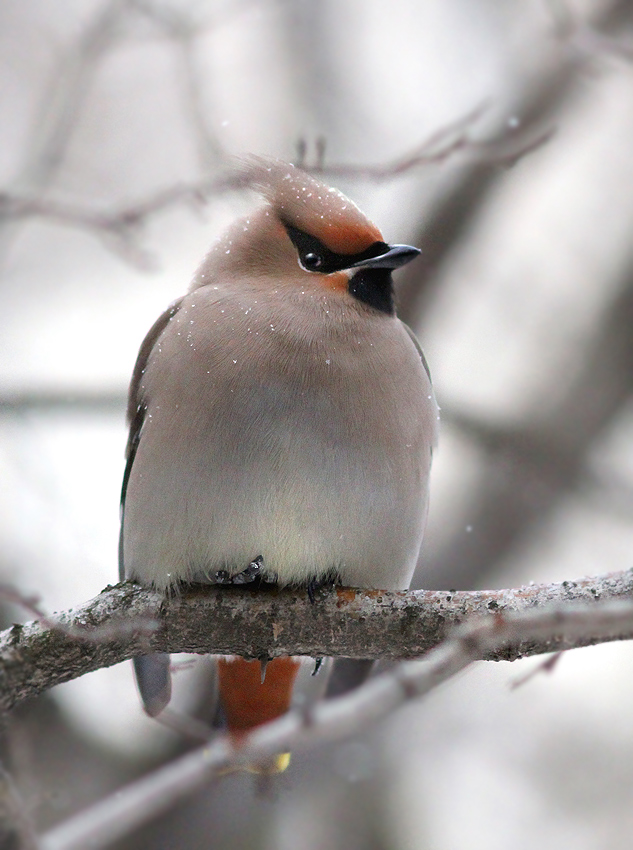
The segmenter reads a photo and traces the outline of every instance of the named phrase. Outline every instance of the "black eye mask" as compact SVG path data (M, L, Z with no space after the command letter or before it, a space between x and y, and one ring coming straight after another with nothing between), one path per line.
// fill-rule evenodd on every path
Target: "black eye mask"
M413 260L421 252L417 248L406 245L391 245L377 240L364 251L356 254L338 254L329 250L320 240L284 222L287 233L298 251L300 265L307 271L324 274L330 274L337 271L355 269L355 273L350 278L348 288L349 293L358 300L379 311L391 315L395 314L391 271Z
M299 261L301 265L306 271L327 274L351 268L366 261L379 257L389 252L390 246L383 242L377 241L364 251L356 254L338 254L329 250L320 240L284 222L287 233L298 251Z

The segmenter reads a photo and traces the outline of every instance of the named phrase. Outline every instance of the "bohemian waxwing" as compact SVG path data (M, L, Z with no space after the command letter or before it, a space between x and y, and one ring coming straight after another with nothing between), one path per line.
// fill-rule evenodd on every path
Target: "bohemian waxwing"
M254 158L242 165L241 180L261 193L266 203L250 216L235 223L204 259L187 294L172 304L154 324L141 347L131 382L128 411L130 430L123 487L120 556L121 575L166 592L180 582L243 583L258 574L288 584L312 586L330 575L350 586L406 590L416 565L426 522L431 455L436 439L438 413L425 360L414 334L395 315L391 271L416 258L418 248L384 243L381 233L348 198L295 167L279 161ZM285 713L298 665L292 658L270 662L262 685L258 662L220 661L220 695L229 729L244 730ZM170 699L169 656L153 655L135 659L137 679L147 713L157 715Z

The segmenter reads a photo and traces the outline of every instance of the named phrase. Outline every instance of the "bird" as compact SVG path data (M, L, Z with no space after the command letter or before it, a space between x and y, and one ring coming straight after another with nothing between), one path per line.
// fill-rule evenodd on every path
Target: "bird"
M251 156L239 162L235 182L255 190L262 202L251 214L235 222L204 257L189 289L156 320L141 346L130 384L127 416L129 428L121 502L120 575L167 594L183 583L240 584L262 579L307 588L311 598L318 584L333 580L349 586L395 590L408 589L418 559L428 513L429 477L439 418L428 367L416 336L396 315L392 271L415 259L421 251L410 245L386 244L380 231L347 196L296 166L278 159ZM299 662L294 658L272 659L263 671L259 662L230 656L219 660L220 699L229 731L238 736L288 711ZM170 701L169 655L153 654L134 659L136 678L146 713L156 717Z

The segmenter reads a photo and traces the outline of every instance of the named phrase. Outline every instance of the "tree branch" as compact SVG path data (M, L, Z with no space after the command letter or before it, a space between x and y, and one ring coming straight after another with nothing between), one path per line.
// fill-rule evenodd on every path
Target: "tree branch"
M400 665L389 673L374 678L348 696L318 703L308 712L295 711L257 729L238 744L225 735L140 779L52 829L41 838L40 850L81 850L88 846L96 850L129 833L227 770L264 762L281 751L306 749L318 743L349 737L386 716L406 701L423 696L477 659L503 657L508 646L542 647L558 643L562 632L571 646L583 641L591 633L597 641L614 639L633 632L633 602L629 601L589 606L567 605L564 610L530 610L480 618L462 626L447 640L428 654L422 663L411 662ZM583 583L576 582L558 586L573 594ZM500 591L511 594L515 603L520 598L519 591Z
M109 241L130 259L145 264L147 259L136 245L140 230L150 217L179 205L198 208L225 192L242 190L250 187L250 181L239 171L230 170L187 183L180 182L159 190L143 199L114 211L110 211L43 197L38 193L22 193L0 188L0 222L40 217L87 230ZM359 178L380 183L423 166L438 165L460 153L467 154L482 162L494 163L501 166L510 166L546 143L553 135L552 128L534 128L516 133L504 126L495 139L479 141L472 137L472 128L485 110L481 106L454 122L442 128L421 143L390 162L376 165L336 164L322 164L323 150L314 166L305 166L308 172L321 176ZM210 150L211 142L207 139L205 143Z
M492 613L520 612L537 607L633 598L633 569L575 581L491 591L440 591L390 592L344 588L320 592L312 606L304 590L265 587L257 590L211 586L189 588L166 599L129 581L105 589L99 596L76 609L0 632L0 709L6 709L57 684L148 652L235 654L253 658L291 655L402 659L418 657L443 640L449 629L473 616ZM590 631L571 637L563 632L545 640L524 640L495 648L486 658L512 660L520 657L592 644L607 639ZM629 631L618 635L619 639L633 639L633 623Z

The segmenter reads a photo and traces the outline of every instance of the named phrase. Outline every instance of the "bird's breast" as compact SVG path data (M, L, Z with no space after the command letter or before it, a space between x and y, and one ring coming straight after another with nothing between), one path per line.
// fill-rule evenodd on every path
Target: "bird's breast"
M255 299L206 301L199 291L190 295L160 338L144 376L147 416L129 484L126 508L130 558L158 584L154 559L169 563L171 576L199 578L214 568L241 569L258 554L285 581L299 581L336 567L356 583L388 586L371 564L399 558L414 564L424 520L432 411L424 402L429 393L428 380L413 345L394 319L373 326L321 303L300 320L284 305L275 310ZM373 570L376 581L362 581L362 565Z

